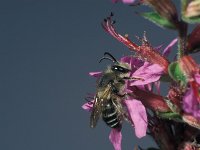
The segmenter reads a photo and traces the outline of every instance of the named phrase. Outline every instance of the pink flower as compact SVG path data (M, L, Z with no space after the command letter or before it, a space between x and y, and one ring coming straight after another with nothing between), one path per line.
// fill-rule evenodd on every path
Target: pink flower
M126 82L126 87L125 91L129 93L129 92L132 93L133 92L131 86L137 86L141 89L141 86L147 85L151 83L153 83L159 80L161 76L164 72L164 69L160 66L156 64L151 64L147 62L144 62L137 58L129 56L128 56L121 58L121 62L127 63L131 66L131 70L130 77L134 79L134 80ZM145 107L139 99L136 99L130 95L123 101L124 108L125 106L127 111L129 118L133 126L135 131L135 135L139 138L143 138L146 134L147 126L147 116ZM116 150L121 150L121 142L122 138L121 131L120 129L112 129L109 138L113 145L115 149ZM84 109L90 112L93 106L93 102L91 101L90 103L86 103L81 107ZM97 78L101 77L102 72L92 72L88 74ZM164 104L163 107L165 107Z
M113 145L114 149L117 150L121 150L121 144L122 138L121 129L115 129L115 128L111 130L109 137L109 139Z
M160 66L157 64L151 64L147 62L144 62L136 58L130 56L126 56L126 57L121 58L121 62L123 62L128 63L131 67L131 73L130 77L135 78L139 78L139 80L133 80L129 82L129 86L133 86L146 85L150 83L151 83L155 82L159 80L162 74L164 74L164 69Z
M200 119L200 109L198 100L196 96L195 97L195 93L193 89L194 88L189 88L186 92L183 98L183 108L186 113L191 114L195 117L199 119Z
M130 116L131 120L135 127L136 136L139 138L140 138L146 135L147 121L146 111L144 106L143 106L141 102L135 99L133 99L129 98L131 99L126 99L124 103L126 106L128 110L128 112ZM92 111L91 110L93 106L93 102L95 101L91 101L87 103L85 103L82 107L82 108L88 111ZM99 78L101 74L101 72L90 72L89 75ZM133 59L129 62L133 64L134 61L135 65L137 61L138 62L137 65L140 65L138 64L143 63L139 61L141 60ZM121 60L127 61L131 59L128 57L123 57ZM142 126L141 122L144 121ZM134 66L133 69L131 70L135 70ZM138 124L139 126L135 125ZM139 128L144 127L141 129Z
M186 91L183 97L183 108L184 112L190 115L191 115L197 119L200 120L200 92L199 94L200 87L200 70L199 66L191 56L182 56L184 57L180 58L178 62L181 70L184 74L186 78L187 86L189 87Z
M199 91L200 87L200 69L198 65L195 61L191 56L184 56L178 61L181 70L184 74L186 78L187 82L187 85L190 87L186 91L183 98L183 108L184 112L185 112L193 116L198 119L200 119L200 95Z
M138 138L142 138L142 137L146 136L147 124L147 119L146 110L142 103L139 101L135 99L126 99L124 103L126 106L128 111L129 117L130 115L130 120L133 124L135 131L135 133ZM115 149L116 150L121 150L121 142L122 138L121 129L115 128L114 127L111 131L109 138ZM91 110L93 106L93 104L92 102L90 103L86 103L81 107L84 109L88 111L92 111Z
M146 136L147 123L147 119L146 110L143 104L139 101L135 99L126 99L124 103L126 104L128 111L129 114L134 125L135 129L135 133L138 138L142 138L142 137Z
M172 50L172 47L177 43L178 39L176 38L172 40L166 47L163 51L162 54L162 56L167 57L168 57ZM158 81L154 83L156 89L158 94L160 94L160 81ZM162 48L162 44L161 46L159 46L155 49L158 49L158 51Z
M155 49L153 48L147 40L145 34L143 39L141 39L143 45L139 46L130 40L127 35L123 36L116 31L114 27L114 24L112 20L112 14L111 16L106 18L102 24L102 26L106 32L107 32L116 39L120 42L127 46L131 51L135 51L142 59L148 62L153 64L157 64L159 65L163 68L165 73L169 72L168 71L168 67L169 63L167 59L163 56Z
M152 90L149 88L153 82L155 85L158 91L160 90L160 80L159 82L160 77L164 74L164 68L157 64L153 64L146 62L143 61L134 57L128 56L121 58L121 62L125 62L129 64L131 67L131 73L130 77L143 79L141 80L133 80L128 82L127 85L127 92L134 93L134 94L145 106L146 107L155 111L164 112L170 111L169 107L166 104L162 96L154 94L150 92L148 92ZM177 40L178 39L174 39L165 49L163 52L163 55L168 55L170 52L173 45L176 44ZM151 90L147 91L145 91L144 85L145 86Z

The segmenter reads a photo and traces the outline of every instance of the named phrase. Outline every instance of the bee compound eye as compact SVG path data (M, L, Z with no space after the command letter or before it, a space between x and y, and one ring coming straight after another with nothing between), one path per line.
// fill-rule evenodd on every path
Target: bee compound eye
M125 70L123 68L119 67L118 70L123 72Z
M117 66L113 66L110 68L114 71L117 71L118 69L118 67Z

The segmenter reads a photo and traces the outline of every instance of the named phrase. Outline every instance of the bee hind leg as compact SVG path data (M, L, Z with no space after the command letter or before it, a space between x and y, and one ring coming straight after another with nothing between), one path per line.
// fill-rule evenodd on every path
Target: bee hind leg
M144 79L139 77L135 77L137 76L133 77L125 77L122 79L127 80L140 80L144 81Z
M113 83L111 83L112 91L115 95L121 98L125 97L127 95L125 94L119 94L119 91Z

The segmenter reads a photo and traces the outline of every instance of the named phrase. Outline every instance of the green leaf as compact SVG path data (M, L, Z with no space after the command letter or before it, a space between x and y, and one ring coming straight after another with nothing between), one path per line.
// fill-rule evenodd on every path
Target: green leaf
M169 28L170 29L175 29L177 28L173 25L175 24L173 24L165 18L159 15L158 13L154 12L149 12L145 13L141 13L142 16L146 19L147 19L152 22L161 27Z
M174 62L170 64L168 68L168 70L170 77L174 80L178 82L181 82L179 83L183 86L185 86L187 82L186 77L182 71L181 70L178 63L176 62Z
M182 118L180 114L173 112L157 112L157 115L162 118L172 120L174 120L178 122L182 122Z
M191 24L200 23L200 16L196 17L188 18L184 16L181 18L186 22Z

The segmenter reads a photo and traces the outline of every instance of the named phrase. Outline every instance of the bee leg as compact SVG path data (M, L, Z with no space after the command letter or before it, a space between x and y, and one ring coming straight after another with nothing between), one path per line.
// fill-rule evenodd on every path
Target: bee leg
M118 97L123 98L128 94L123 94L115 93Z
M132 122L128 113L124 112L123 115L124 119L128 122L134 126L133 122Z
M144 79L139 77L125 77L122 79L127 80L140 80L144 81Z
M109 83L111 88L112 93L113 93L117 96L121 98L123 98L128 94L124 93L126 94L119 94L119 90L116 86L113 81L109 81L111 82ZM124 80L120 80L117 82L124 82Z
M112 89L112 92L117 96L121 98L122 98L127 94L119 94L119 91L113 83L111 83L112 87L111 85Z
M122 105L121 106L120 102L114 101L115 100L112 101L114 106L116 109L118 113L118 117L120 118L119 121L120 119L120 123L122 123L122 121L124 118L124 113Z
M116 86L115 86L113 82L110 82L112 92L116 94L116 93L120 92L119 91Z

